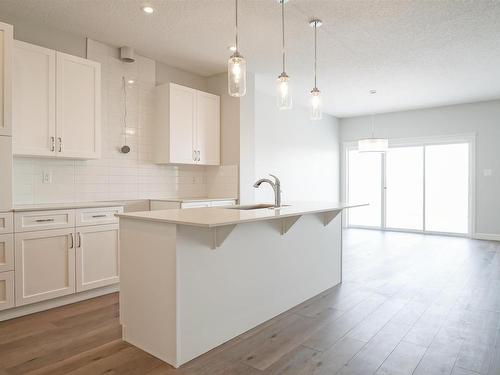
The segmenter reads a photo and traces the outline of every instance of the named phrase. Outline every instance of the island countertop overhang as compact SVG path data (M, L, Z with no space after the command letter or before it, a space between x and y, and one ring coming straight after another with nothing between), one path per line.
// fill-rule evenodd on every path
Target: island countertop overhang
M265 208L249 210L240 210L233 208L212 207L202 208L172 209L167 210L126 213L115 215L121 218L145 221L161 222L174 224L210 228L252 222L279 219L300 216L308 214L323 213L337 211L355 207L363 206L366 204L351 204L339 202L302 202L295 203L276 209Z

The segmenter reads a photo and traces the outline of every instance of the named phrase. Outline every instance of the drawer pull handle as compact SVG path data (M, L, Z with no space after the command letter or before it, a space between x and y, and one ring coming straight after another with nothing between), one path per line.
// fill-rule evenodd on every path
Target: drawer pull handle
M101 215L92 215L93 218L104 218L108 216L104 214L99 214Z
M36 219L36 222L54 222L54 219L53 218L50 218L46 219Z

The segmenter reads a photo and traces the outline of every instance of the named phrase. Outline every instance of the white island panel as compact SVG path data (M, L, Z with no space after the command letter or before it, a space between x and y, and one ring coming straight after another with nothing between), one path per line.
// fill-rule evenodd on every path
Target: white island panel
M278 219L241 223L235 227L219 248L212 250L213 230L209 227L182 225L159 221L140 220L120 215L121 243L121 315L125 340L177 367L341 282L341 215L338 209L338 215L325 227L325 212L303 214L288 232L282 235L282 220Z

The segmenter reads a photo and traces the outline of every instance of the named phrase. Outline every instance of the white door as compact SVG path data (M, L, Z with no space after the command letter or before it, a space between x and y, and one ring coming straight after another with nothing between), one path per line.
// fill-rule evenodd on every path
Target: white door
M0 272L0 310L4 310L15 306L14 293L14 271L8 272Z
M100 67L99 63L62 53L56 51L56 131L57 135L56 144L57 155L62 157L91 159L100 157L101 149L100 103L101 97Z
M435 232L445 232L461 234L469 233L469 144L465 143L455 144L425 145L425 230Z
M379 228L382 226L382 157L380 153L361 153L356 150L349 150L347 172L348 179L347 184L347 198L349 202L369 203L369 206L360 207L349 211L348 216L348 226L372 227Z
M117 223L110 225L105 225L82 227L77 227L76 256L76 291L78 292L108 285L114 284L119 282L119 227Z
M13 98L13 153L19 155L48 156L55 156L56 127L55 122L55 93L56 51L23 42L16 41L14 47L13 86L12 92Z
M75 292L75 260L73 227L66 229L50 230L35 232L15 233L15 258L16 302L17 306L37 302L70 294Z
M194 164L196 159L194 152L194 141L196 136L195 132L196 118L196 104L197 90L174 84L170 84L170 163L190 164Z
M4 136L0 136L0 211L6 211L12 209L12 141L12 137Z
M11 135L12 126L11 125L11 81L12 53L13 29L11 25L0 22L0 135Z
M196 131L197 135L195 148L198 152L198 163L206 165L220 165L220 97L215 95L199 91L197 93L197 126Z
M424 146L412 146L410 147L391 147L389 151L386 155L385 200L385 227L393 229L401 229L416 230L420 231L424 229L423 214L424 197L423 193L424 185Z

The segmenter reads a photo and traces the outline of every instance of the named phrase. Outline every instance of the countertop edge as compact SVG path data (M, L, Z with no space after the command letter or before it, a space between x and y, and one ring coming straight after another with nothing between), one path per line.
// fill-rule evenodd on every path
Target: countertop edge
M340 207L328 207L321 209L315 209L296 212L286 213L276 216L260 217L227 221L222 223L202 223L190 221L185 221L179 220L158 218L152 217L138 216L137 213L130 213L116 214L117 217L127 219L142 221L160 222L161 223L191 226L205 228L213 228L246 223L281 219L291 217L301 216L309 214L313 214L337 211L341 211L346 209L364 206L368 204L354 204ZM216 208L216 210L226 210L223 208Z

